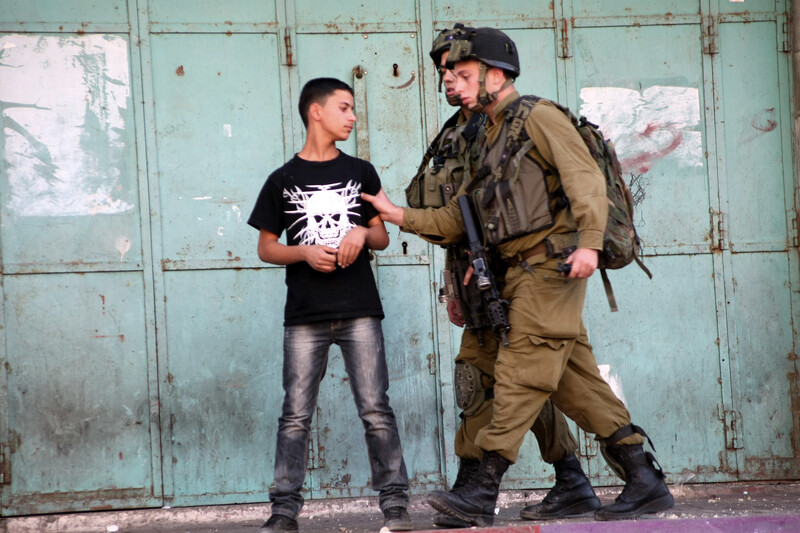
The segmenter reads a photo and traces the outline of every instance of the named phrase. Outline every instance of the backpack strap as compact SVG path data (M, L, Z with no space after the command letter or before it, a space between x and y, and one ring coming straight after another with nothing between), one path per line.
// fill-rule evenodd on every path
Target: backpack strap
M532 95L526 95L513 102L506 108L505 121L510 124L503 151L497 166L493 168L486 165L477 170L476 178L471 184L477 184L487 177L492 176L494 182L500 182L512 155L518 151L527 137L524 128L525 121L540 97ZM485 207L494 198L495 188L490 186L481 200Z
M618 308L611 284L609 279L605 268L599 268L603 284L610 308L611 312L617 312Z
M436 148L444 132L450 128L456 126L461 111L459 110L454 113L444 124L435 138L430 144L425 153L416 175L418 175L425 169L436 151Z

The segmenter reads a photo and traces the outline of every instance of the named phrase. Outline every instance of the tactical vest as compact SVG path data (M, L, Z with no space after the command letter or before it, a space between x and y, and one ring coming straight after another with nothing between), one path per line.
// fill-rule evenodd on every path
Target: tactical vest
M525 105L511 104L497 138L491 146L485 143L482 149L481 160L483 164L470 188L487 243L495 245L500 244L522 236L548 229L554 225L556 213L568 205L560 180L548 167L533 157L534 144L524 128L524 121L531 109L518 109Z
M473 114L468 122L460 125L456 124L460 112L458 112L446 122L443 128L428 148L416 175L405 190L408 206L414 208L441 207L457 192L463 180L469 177L472 163L477 157L479 143L484 131L485 116Z

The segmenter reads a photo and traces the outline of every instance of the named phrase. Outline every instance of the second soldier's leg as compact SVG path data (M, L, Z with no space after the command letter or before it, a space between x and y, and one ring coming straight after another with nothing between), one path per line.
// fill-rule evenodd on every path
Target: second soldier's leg
M548 399L531 429L537 440L543 460L554 465L556 482L540 503L528 505L521 510L520 515L523 519L534 520L545 520L576 516L597 510L601 504L582 468L577 455L578 444L569 427L563 413Z

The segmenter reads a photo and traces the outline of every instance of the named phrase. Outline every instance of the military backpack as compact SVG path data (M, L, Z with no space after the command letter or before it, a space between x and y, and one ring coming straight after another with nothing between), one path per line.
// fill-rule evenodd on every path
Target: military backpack
M652 274L642 261L641 241L634 225L633 216L634 205L632 193L623 178L621 167L612 142L606 139L596 124L590 123L584 115L578 118L567 108L555 102L550 102L567 116L580 135L605 177L608 206L608 217L603 240L603 247L598 256L598 265L612 312L618 310L613 292L606 270L622 268L635 261L652 280ZM515 154L529 140L523 124L535 105L541 98L530 95L522 97L510 105L506 112L506 119L511 123L500 165L507 165L511 155ZM484 175L493 175L496 179L504 174L504 168L482 170Z

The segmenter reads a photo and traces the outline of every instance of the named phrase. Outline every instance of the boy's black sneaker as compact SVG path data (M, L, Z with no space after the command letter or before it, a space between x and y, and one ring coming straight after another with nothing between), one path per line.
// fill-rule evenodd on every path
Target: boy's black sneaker
M412 531L412 523L405 507L390 507L383 511L385 520L384 522L384 526L393 532L400 531Z
M297 533L299 530L297 520L281 514L273 514L263 525L258 531L258 533L267 533L284 532Z

